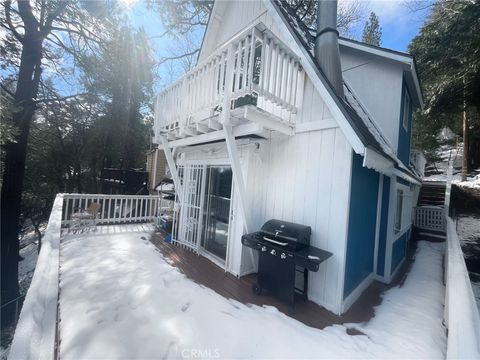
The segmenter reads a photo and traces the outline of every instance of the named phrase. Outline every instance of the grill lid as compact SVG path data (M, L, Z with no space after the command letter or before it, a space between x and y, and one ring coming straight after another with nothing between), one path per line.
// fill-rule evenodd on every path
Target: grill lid
M281 220L271 219L262 226L261 231L266 235L273 239L280 240L286 240L290 242L300 242L305 244L309 244L309 240L311 232L311 227L299 224L287 222Z

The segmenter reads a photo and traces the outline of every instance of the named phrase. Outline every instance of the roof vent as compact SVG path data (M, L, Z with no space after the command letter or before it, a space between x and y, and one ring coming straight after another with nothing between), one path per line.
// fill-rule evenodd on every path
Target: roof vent
M319 0L318 3L316 27L316 35L314 53L317 61L325 75L339 97L344 98L343 83L342 77L338 39L339 34L336 27L337 19L337 0Z

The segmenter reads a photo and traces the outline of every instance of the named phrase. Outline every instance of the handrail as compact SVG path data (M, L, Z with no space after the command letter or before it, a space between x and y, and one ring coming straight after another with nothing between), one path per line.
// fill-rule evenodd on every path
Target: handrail
M129 195L81 194L57 194L42 241L42 246L38 258L32 281L25 298L9 354L9 359L55 359L57 346L57 309L59 290L59 260L62 225L69 224L71 213L71 208L76 204L85 208L93 202L109 205L117 204L126 207L130 204L130 211L111 218L101 218L99 223L122 223L136 221L151 221L155 219L166 204L159 196Z
M432 230L437 231L445 231L445 209L441 206L418 206L414 208L414 226L420 229Z
M57 309L59 270L59 253L61 230L61 223L63 200L63 194L58 194L54 202L42 243L41 249L31 284L27 293L16 329L9 355L9 359L55 359L56 337Z
M448 329L447 348L447 359L480 359L480 318L478 309L475 300L471 284L454 222L449 216L447 219L447 237L445 269L446 288L445 311L444 317L446 325Z
M158 217L160 209L166 205L159 195L117 195L95 194L63 194L64 204L62 214L62 225L67 226L75 222L72 215L80 211L85 210L93 203L97 203L101 205L96 219L96 224L106 224L136 222L151 221Z

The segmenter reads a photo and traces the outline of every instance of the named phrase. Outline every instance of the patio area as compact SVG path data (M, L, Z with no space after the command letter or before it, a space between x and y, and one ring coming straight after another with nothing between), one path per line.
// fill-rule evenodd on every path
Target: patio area
M279 311L301 322L306 325L320 329L336 324L353 323L361 323L369 320L375 315L374 308L382 302L382 293L391 288L402 284L411 266L417 243L413 242L409 250L408 259L404 264L391 283L387 285L377 281L373 282L349 310L342 316L337 316L324 308L311 301L298 301L295 306L295 311L291 312L288 305L265 292L258 296L252 293L252 286L256 279L256 275L252 274L239 278L225 271L221 268L206 258L184 248L179 247L164 241L165 234L158 231L152 235L150 240L160 251L169 263L177 268L190 279L201 285L209 288L226 298L235 300L245 304L263 305L276 307ZM360 334L354 328L350 328L346 330L351 335Z
M58 336L60 340L58 357L62 359L107 358L181 358L197 356L219 358L438 358L444 357L446 343L445 330L442 324L444 288L442 281L442 267L443 245L420 242L409 274L402 286L385 291L381 306L382 292L387 289L375 283L348 313L338 318L311 302L298 303L294 314L287 316L287 307L268 296L255 297L250 291L253 275L239 279L227 274L204 258L165 242L161 234L155 232L152 224L99 226L95 232L65 235L61 240Z

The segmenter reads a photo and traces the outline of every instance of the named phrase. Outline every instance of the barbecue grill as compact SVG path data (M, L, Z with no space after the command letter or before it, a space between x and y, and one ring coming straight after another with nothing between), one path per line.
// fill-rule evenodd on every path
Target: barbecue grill
M259 254L257 281L251 288L259 296L264 288L269 291L283 301L287 302L293 310L297 296L306 300L308 288L308 271L318 271L320 263L331 257L331 253L309 245L310 243L311 227L273 219L266 222L259 231L242 236L242 245L258 250Z

